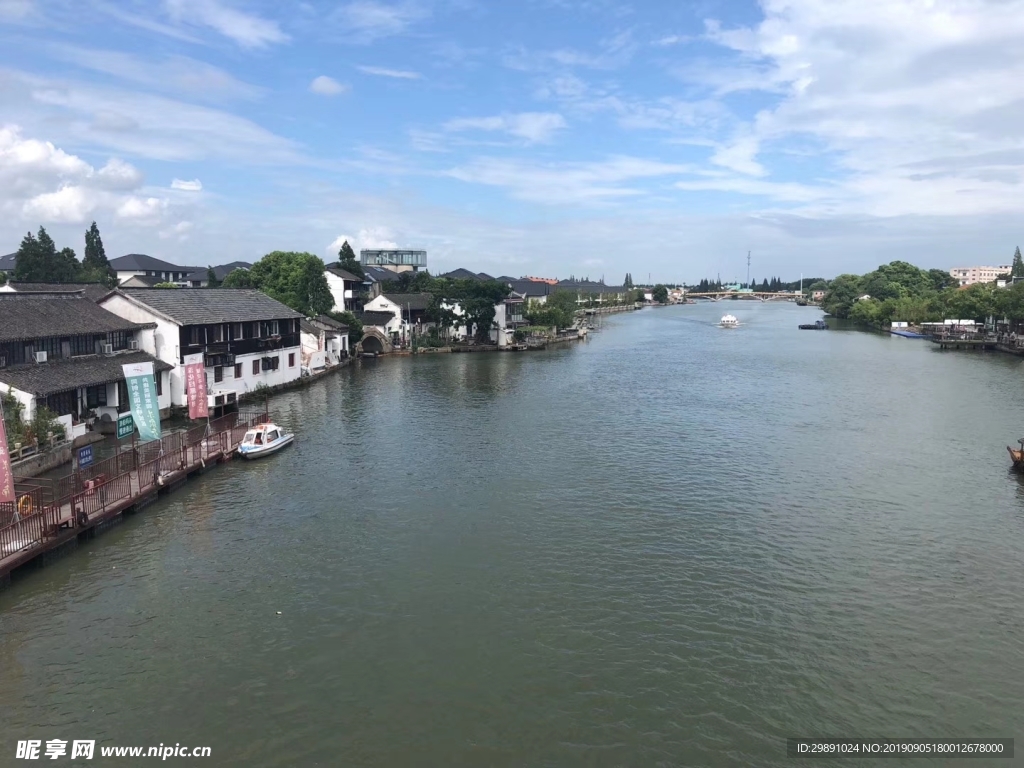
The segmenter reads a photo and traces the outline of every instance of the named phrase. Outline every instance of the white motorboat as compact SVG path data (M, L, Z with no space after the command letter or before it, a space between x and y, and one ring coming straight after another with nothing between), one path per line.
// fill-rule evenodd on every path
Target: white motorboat
M720 319L719 327L726 328L734 328L739 326L739 322L737 318L730 314L726 314Z
M292 443L294 439L294 435L286 432L276 424L266 423L257 426L246 432L241 443L237 449L240 456L247 459L255 459L272 454Z

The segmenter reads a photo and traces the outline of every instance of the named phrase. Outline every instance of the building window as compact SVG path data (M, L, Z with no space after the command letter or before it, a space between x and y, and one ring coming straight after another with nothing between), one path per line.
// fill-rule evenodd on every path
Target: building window
M234 323L234 334L233 336L235 340L239 340L243 339L243 323Z
M223 381L223 366L215 366L214 369L214 381L215 383Z
M274 357L266 357L262 358L262 366L263 370L275 370L279 369L280 359L279 355Z
M274 336L279 334L279 323L276 319L270 322L270 335Z
M71 337L71 356L74 357L88 355L93 355L96 351L93 336L81 335Z
M105 384L94 386L86 387L86 406L90 409L94 409L98 407L107 405L107 388Z
M238 379L242 378L243 374L243 367L241 363L236 363L234 367L234 378Z
M107 343L111 344L113 350L125 350L128 346L128 333L124 331L115 331L107 334Z
M288 358L288 366L290 367L294 367L295 365L295 354L293 353L289 353Z
M252 362L252 374L257 376L260 372L260 360L255 358Z
M200 338L200 330L201 330L199 326L191 326L189 329L189 341L190 345L197 345L201 343Z
M208 326L207 335L207 339L209 343L218 343L224 341L224 326L220 324Z
M162 393L163 371L155 371L155 375L156 393L158 397L162 396L163 392Z

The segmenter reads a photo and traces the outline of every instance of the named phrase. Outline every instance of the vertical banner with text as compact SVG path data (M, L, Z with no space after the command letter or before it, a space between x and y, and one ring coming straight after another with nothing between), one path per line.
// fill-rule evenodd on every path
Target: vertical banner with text
M4 420L2 414L2 406L0 406L0 503L7 502L15 502L15 497L13 473L12 473Z
M141 441L159 440L161 436L160 418L153 362L127 364L122 366L127 385L132 413Z
M204 361L204 355L201 353L184 356L186 387L188 399L189 419L197 419L209 416L207 394L207 385Z

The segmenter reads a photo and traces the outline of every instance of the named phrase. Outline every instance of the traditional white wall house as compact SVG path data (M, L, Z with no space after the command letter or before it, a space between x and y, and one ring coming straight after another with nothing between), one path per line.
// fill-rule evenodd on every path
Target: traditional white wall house
M302 319L300 323L302 354L302 366L312 373L336 365L349 356L349 327L325 315L321 315L314 318Z
M208 392L213 399L218 393L241 395L262 386L271 387L291 382L301 376L300 313L254 289L142 289L121 288L100 301L104 308L133 322L154 324L156 328L146 342L145 351L172 366L169 389L172 406L186 406L183 357L202 352L206 368Z
M354 311L354 299L365 291L365 280L345 270L333 267L325 269L325 276L331 294L334 300L334 306L332 311L337 312Z
M169 365L141 350L151 343L156 326L154 322L129 320L105 310L79 292L0 292L0 391L11 392L24 407L24 418L33 419L38 407L44 406L58 415L69 438L84 434L87 426L95 421L116 421L118 414L130 410L127 386L123 374L123 364L154 362L158 402L164 412L170 407Z

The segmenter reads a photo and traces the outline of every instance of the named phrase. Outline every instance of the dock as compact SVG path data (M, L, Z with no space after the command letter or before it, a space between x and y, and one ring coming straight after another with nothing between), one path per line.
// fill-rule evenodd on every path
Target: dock
M936 335L931 338L932 342L939 345L941 349L989 350L995 350L998 345L998 338L992 335L950 334L948 335Z
M40 558L45 562L47 557L72 547L119 521L124 514L138 511L152 503L161 495L174 491L212 466L230 460L245 434L253 426L270 421L268 410L261 410L233 413L182 432L171 433L159 440L136 445L82 470L57 479L15 477L16 502L0 504L0 586L10 581L12 571Z

